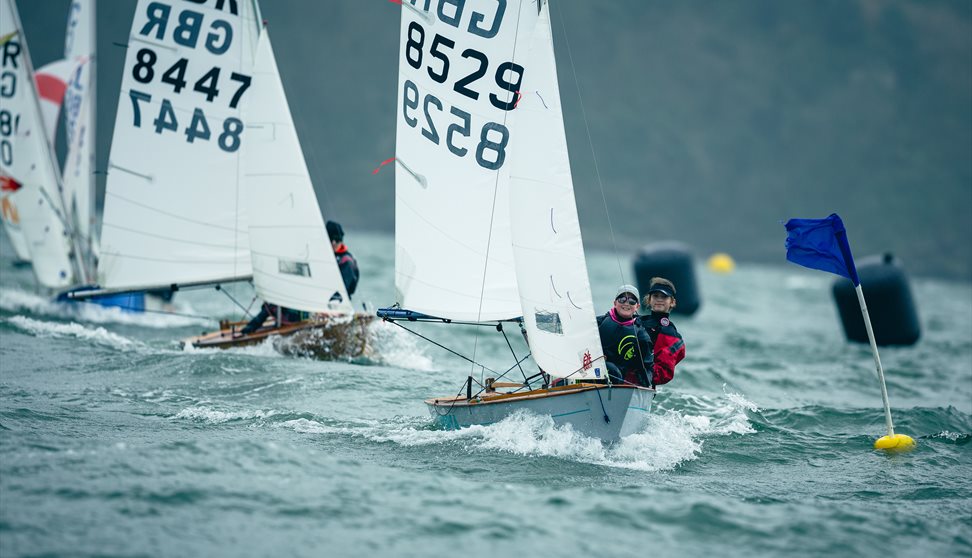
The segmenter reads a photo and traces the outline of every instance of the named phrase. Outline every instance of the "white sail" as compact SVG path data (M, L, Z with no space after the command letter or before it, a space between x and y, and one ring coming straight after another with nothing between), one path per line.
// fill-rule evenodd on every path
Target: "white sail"
M45 65L38 69L34 75L40 103L42 117L48 138L55 138L60 113L69 81L77 65L75 61L63 59Z
M521 312L514 271L509 226L509 177L507 145L510 134L506 124L513 96L501 86L500 81L517 82L521 72L513 65L515 37L526 29L517 26L520 1L461 3L404 0L402 7L396 146L396 286L398 302L409 309L450 319L484 321L517 317Z
M20 187L19 183L0 173L0 219L3 223L3 227L17 260L24 262L29 262L31 258L27 240L23 232L20 222L19 210L17 208L17 196L11 197Z
M0 173L8 190L17 190L6 194L3 200L4 217L16 216L26 241L38 282L47 288L63 288L75 282L76 274L69 256L70 244L62 219L64 215L58 173L53 157L52 145L45 130L26 41L16 9L11 0L0 0L0 123Z
M571 176L549 17L549 6L544 3L523 64L525 69L520 100L511 120L511 223L517 280L531 353L540 368L555 377L586 378L605 378L606 370L596 321ZM530 15L537 17L535 8L531 8Z
M70 8L65 39L65 59L74 61L74 69L69 78L64 100L65 124L68 148L63 170L64 198L72 226L77 232L84 256L82 264L86 269L93 269L97 244L95 221L96 211L95 151L96 109L96 15L95 0L73 0Z
M168 284L212 282L247 277L251 272L246 204L241 186L242 168L239 149L249 136L240 117L240 107L253 85L251 71L258 32L256 3L248 1L199 3L138 0L127 52L109 162L98 274L102 287L136 289Z
M293 122L268 35L264 29L258 45L253 75L254 85L243 108L244 121L247 128L246 142L242 146L245 191L249 201L249 239L252 259L253 279L257 294L270 303L309 312L340 311L351 313L352 308L332 250ZM328 304L334 294L336 302Z
M95 101L92 77L90 73L93 67L91 62L78 59L79 63L69 82L65 98L65 109L68 149L62 175L64 187L64 198L71 225L77 232L85 257L82 265L89 269L93 269L94 262L93 255L97 245L94 232L96 184L94 170L95 138L94 133Z

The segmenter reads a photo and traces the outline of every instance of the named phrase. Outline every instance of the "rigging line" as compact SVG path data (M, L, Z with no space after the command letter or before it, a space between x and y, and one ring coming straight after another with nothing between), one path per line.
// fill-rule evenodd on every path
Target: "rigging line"
M435 411L438 416L446 416L450 414L459 400L462 396L463 391L466 389L467 383L474 379L470 377L463 381L457 394L453 399L447 410L443 414L436 406ZM479 394L483 392L483 389L476 393L477 398ZM482 384L478 382L476 383L482 388Z
M315 202L317 189L314 185L319 184L324 195L325 206L328 211L322 211L318 208L319 212L325 215L329 214L333 216L339 213L336 209L334 203L331 198L329 189L327 185L327 180L320 179L315 181L309 174L308 178L311 184L312 189L315 193ZM310 164L314 171L314 176L323 177L324 173L320 169L320 165L316 154L316 150L312 149L308 150L301 149L302 153L310 160ZM298 139L298 145L300 140L297 129L296 121L306 122L301 116L302 112L298 103L291 106L291 110L296 118L293 124L293 130Z
M610 419L607 413L602 400L600 392L602 390L598 389L595 389L602 409L603 417L605 423L610 423Z
M234 256L239 253L240 247L240 220L241 176L242 156L243 150L238 149L235 153L235 198L234 202L235 206L233 240L233 246ZM240 73L245 73L242 67L242 63L244 55L243 48L247 45L241 39L238 43L240 54L238 58L240 65L238 69ZM233 257L233 267L234 275L239 275L238 269L240 262L239 258ZM237 109L236 115L242 119L244 115L242 109ZM257 39L259 42L259 34L267 30L260 28L257 32ZM242 308L242 306L227 294L232 301ZM254 47L254 51L251 53L255 59L256 53L256 47ZM249 248L249 240L244 248L247 252ZM216 284L216 290L221 290L220 286ZM247 239L249 239L249 231L247 231Z
M241 309L244 311L245 316L253 318L249 311L252 306L253 302L252 300L249 307L243 307L229 292L222 288L218 283L214 288L224 294Z
M477 362L423 335L415 331L405 327L395 321L385 320L437 346L483 369L495 374L496 372L488 367Z
M437 416L445 416L451 413L457 403L462 396L462 392L466 387L468 381L475 381L473 377L468 377L466 381L463 382L457 395L444 413L439 412L438 408L435 409ZM521 363L531 356L530 352L521 359L502 374L495 378L494 382L501 379ZM479 381L476 382L480 389L472 398L478 398L481 394L485 392L485 386ZM511 393L514 393L523 388L519 388ZM529 384L525 387L529 388Z
M477 319L481 318L482 309L485 292L485 285L489 259L490 250L492 243L492 237L500 175L499 168L495 174L493 198L491 208L490 219L481 285L479 307L477 311ZM514 34L513 49L510 59L511 63L516 60L517 40L519 35L520 17L522 13L522 9L517 10L517 17ZM477 332L474 341L473 358L475 358L478 348L479 333ZM503 116L503 126L506 127L509 115L509 111L504 111ZM507 91L512 93L512 88L508 86Z
M528 354L521 358L512 366L505 371L494 379L494 382L502 379L508 374L515 368L519 367L521 363L522 363L532 356L532 353L528 353ZM482 389L476 394L477 396L485 391L485 387L481 383L477 382L481 387ZM527 380L526 388L531 389ZM516 388L513 393L523 388Z
M612 246L615 254L622 283L626 282L624 273L618 251L617 243L610 212L608 208L603 182L599 171L599 167L594 147L588 119L573 59L566 28L564 22L563 12L560 12L559 17L567 50L569 60L578 96L582 117L584 122L589 144L591 150L594 167L598 185L600 190L603 205L606 215L612 242Z
M509 339L504 330L500 325L498 328L503 335L511 352L511 353L516 361L517 357ZM524 378L525 383L529 386L529 381L525 373L520 365L521 361L517 361L515 365L520 371Z

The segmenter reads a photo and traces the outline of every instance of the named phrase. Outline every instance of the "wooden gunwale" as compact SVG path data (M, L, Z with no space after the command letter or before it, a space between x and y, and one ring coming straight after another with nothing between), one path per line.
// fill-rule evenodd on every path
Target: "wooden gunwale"
M468 400L461 396L428 399L424 403L435 406L460 406L483 405L508 402L516 400L528 400L567 395L593 390L606 388L613 389L640 389L654 391L654 389L630 385L615 385L578 383L566 386L561 386L524 392L489 395L480 395Z

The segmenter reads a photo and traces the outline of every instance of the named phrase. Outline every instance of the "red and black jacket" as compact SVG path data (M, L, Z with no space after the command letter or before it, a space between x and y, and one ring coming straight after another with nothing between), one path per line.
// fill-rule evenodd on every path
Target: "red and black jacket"
M357 263L355 259L348 250L345 244L341 243L336 247L334 251L337 263L349 296L354 294L360 275Z
M648 333L653 345L654 358L653 375L653 385L659 385L667 383L673 379L675 367L685 356L685 349L682 337L670 319L668 313L652 312L651 315L640 316L640 323Z

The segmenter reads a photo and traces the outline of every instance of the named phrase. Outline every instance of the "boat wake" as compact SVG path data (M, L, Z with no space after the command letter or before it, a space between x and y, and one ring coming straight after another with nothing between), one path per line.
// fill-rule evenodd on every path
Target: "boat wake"
M432 359L423 352L427 344L420 343L419 338L391 324L380 321L376 321L368 327L368 350L364 358L354 361L360 364L366 364L387 365L402 368L421 371L431 371L435 369Z
M49 298L17 289L3 288L0 292L0 310L12 313L28 313L52 318L69 319L102 324L121 324L160 329L204 325L211 325L213 320L178 315L162 312L148 312L144 313L125 311L116 307L105 307L94 303L78 302L55 302Z
M275 336L271 336L256 344L235 347L221 348L202 348L196 347L188 343L183 343L182 352L193 354L206 354L213 355L230 354L252 356L266 358L289 358L277 350L276 343L279 338Z
M74 338L94 344L122 351L136 351L143 352L149 350L147 346L140 342L112 333L101 327L90 328L78 323L60 323L43 321L23 316L14 316L4 320L19 329L28 333L39 337Z
M364 434L370 439L380 442L390 441L407 446L414 446L458 443L473 451L499 451L531 457L550 457L604 466L645 471L668 471L701 456L705 440L732 435L743 435L755 433L747 413L758 411L757 407L740 394L724 391L723 395L713 399L691 396L685 405L679 402L679 410L659 408L652 412L644 431L627 436L613 444L606 445L600 441L574 431L569 425L557 426L550 417L518 412L499 422L484 426L473 426L459 430L431 430L427 421L403 421L398 417L393 425L385 424L378 430Z

